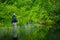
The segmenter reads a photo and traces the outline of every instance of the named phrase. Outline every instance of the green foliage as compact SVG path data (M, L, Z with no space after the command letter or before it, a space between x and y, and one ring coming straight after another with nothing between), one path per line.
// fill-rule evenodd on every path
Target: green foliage
M60 18L59 18L60 17L60 0L0 0L0 27L8 27L8 26L11 26L12 15L13 15L13 13L16 13L18 21L17 23L18 25L22 25L23 24L24 25L24 24L32 24L32 23L37 23L38 25L35 26L36 28L33 28L30 31L32 32L29 33L28 34L22 34L24 33L27 32L27 29L23 29L24 27L20 29L23 29L23 30L18 30L22 32L19 32L20 34L18 34L22 36L21 40L25 40L24 38L26 36L26 40L44 40L45 39L45 35L46 37L49 37L49 35L48 34L50 34L50 31L49 30L51 30L51 27L53 31L55 30L54 28L58 29L59 28L60 29L59 25L60 26ZM46 40L54 40L52 38L51 39L46 39ZM39 24L39 22L43 22L42 24ZM58 33L56 33L56 36ZM22 35L24 35L23 37ZM45 25L44 22L45 22ZM40 29L40 28L42 28ZM28 30L29 31L29 30ZM51 32L52 33L52 32ZM31 33L31 34L30 34ZM53 33L54 34L54 33Z

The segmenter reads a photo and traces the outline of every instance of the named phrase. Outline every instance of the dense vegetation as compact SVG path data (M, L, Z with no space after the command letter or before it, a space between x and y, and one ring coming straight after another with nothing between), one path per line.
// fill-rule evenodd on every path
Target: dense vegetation
M9 30L10 26L12 27L11 23L12 24L11 22L13 13L17 13L16 14L18 21L17 23L19 27L20 26L17 30L18 32L17 33L21 36L18 36L19 40L60 40L59 36L60 38L59 34L60 36L59 32L60 34L59 30L60 32L60 17L59 19L60 15L60 0L0 0L0 31L1 29L0 34L1 35L0 38L2 40L1 38L3 35L4 31L3 30L7 28L8 29L4 32L9 35L11 36L9 36L11 39L12 31L10 28ZM30 24L31 26L31 28L30 28L27 26L27 28L25 28L25 25L28 25Z

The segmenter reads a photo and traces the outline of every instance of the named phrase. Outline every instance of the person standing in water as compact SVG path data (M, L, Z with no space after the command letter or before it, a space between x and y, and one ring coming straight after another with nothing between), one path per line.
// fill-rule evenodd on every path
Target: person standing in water
M12 17L12 21L13 27L13 40L18 40L17 35L17 26L16 22L17 22L16 14L14 13Z

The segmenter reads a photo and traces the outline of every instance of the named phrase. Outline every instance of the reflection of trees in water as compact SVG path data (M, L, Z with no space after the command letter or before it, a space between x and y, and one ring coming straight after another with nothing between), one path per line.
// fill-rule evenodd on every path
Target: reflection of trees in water
M54 26L54 27L50 29L46 35L45 40L60 40L60 31L59 26Z

